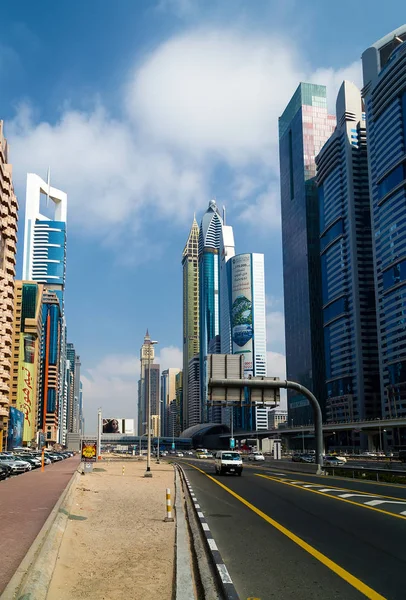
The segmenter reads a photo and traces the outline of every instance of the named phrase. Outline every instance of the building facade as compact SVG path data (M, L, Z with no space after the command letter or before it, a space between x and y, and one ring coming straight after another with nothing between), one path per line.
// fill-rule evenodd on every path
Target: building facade
M176 437L180 437L179 436L182 430L181 424L182 422L183 393L183 371L180 370L175 377L175 382L176 404L176 414L174 426L174 433Z
M404 316L406 309L406 101L406 24L381 39L365 51L362 56L364 86L362 93L365 103L367 127L373 245L374 255L376 301L380 376L381 408L383 417L406 417L406 326ZM406 438L394 442L399 444L406 443Z
M8 161L8 146L3 131L3 121L0 121L0 254L0 309L1 313L0 326L0 451L6 447L7 441L11 377L11 370L14 300L14 285L16 258L18 208L17 198L14 193L12 178L12 167Z
M10 405L24 414L24 421L22 443L27 446L36 441L37 425L37 418L41 388L41 351L42 329L42 300L43 286L32 282L15 281L15 300L13 324L13 346L11 376L11 382Z
M43 289L42 318L43 327L41 345L41 379L39 399L38 424L38 429L42 430L47 445L58 443L60 439L59 434L60 429L59 393L60 387L63 383L60 379L60 361L62 326L63 326L62 311L59 296L55 292Z
M326 87L301 82L279 120L279 141L282 231L287 378L300 383L310 389L320 401L324 396L324 364L320 260L319 249L319 220L317 188L315 182L316 169L315 157L334 130L336 121L327 111ZM307 423L313 419L311 407L305 398L298 393L288 390L289 419L296 424Z
M239 354L244 356L244 377L251 377L267 376L265 286L264 255L256 253L242 254L232 257L229 262L229 276L228 281L230 305L231 325L231 354ZM247 407L242 409L234 409L234 423L236 427L248 430L267 428L267 416L268 408L255 408Z
M155 357L154 344L150 341L152 340L147 329L143 344L140 351L141 370L140 375L140 379L138 383L138 435L143 435L147 430L147 409L149 389L149 384L151 391L150 397L151 405L151 415L159 415L160 411L160 369L159 365L153 362Z
M189 405L188 408L189 422L190 426L196 425L202 422L201 417L200 389L200 364L199 355L196 355L189 360L188 369L188 401Z
M235 247L233 227L223 224L220 242L220 339L220 348L219 352L223 354L232 354L231 313L230 308L231 304L229 278L229 271L228 264L230 259L235 256ZM216 353L211 346L208 353Z
M320 217L320 251L321 263L326 395L325 402L326 420L332 422L375 418L380 415L379 371L378 359L374 280L368 173L366 128L360 90L353 84L347 81L341 85L337 100L337 128L316 158Z
M183 382L183 415L182 430L189 426L189 416L188 409L189 405L188 386L188 364L190 359L199 353L199 255L198 251L199 233L199 228L195 217L182 255L183 281L183 371L185 375ZM194 400L199 402L198 398Z
M83 415L82 413L80 373L81 367L80 357L77 353L73 343L67 343L66 348L66 355L67 359L66 364L66 369L68 373L67 380L67 384L68 388L67 393L68 400L67 405L67 411L66 430L70 433L81 433Z
M273 429L278 428L280 424L286 424L288 416L288 411L277 408L273 408L268 413L268 429Z
M168 368L162 372L161 377L161 432L162 436L167 436L171 435L169 424L169 417L170 405L173 400L176 400L176 376L181 370L177 368Z
M215 200L211 200L208 208L202 219L200 226L198 251L199 255L199 331L200 389L201 416L202 422L207 421L208 415L206 370L204 366L209 344L215 337L220 335L220 275L219 252L222 232L223 220Z

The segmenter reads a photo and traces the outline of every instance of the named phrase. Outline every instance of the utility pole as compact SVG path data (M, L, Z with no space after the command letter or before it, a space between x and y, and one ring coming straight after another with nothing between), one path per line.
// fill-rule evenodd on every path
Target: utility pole
M102 412L100 407L98 410L97 432L97 460L101 460L101 443L102 423Z

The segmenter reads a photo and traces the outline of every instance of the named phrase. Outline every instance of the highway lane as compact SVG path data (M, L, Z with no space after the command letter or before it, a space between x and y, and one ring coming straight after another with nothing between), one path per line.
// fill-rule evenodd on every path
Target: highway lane
M277 598L303 600L310 598L350 600L367 597L374 599L405 600L404 574L406 567L406 517L400 515L402 504L367 506L363 503L383 499L383 494L398 499L391 502L402 502L398 487L373 489L358 481L340 481L340 486L331 486L332 478L317 479L317 487L304 487L296 482L315 476L298 475L259 477L267 474L255 465L244 469L243 477L215 476L213 461L179 459L184 467L241 598ZM360 493L350 498L337 499L335 495L353 492ZM207 475L197 471L196 467L205 471ZM378 510L385 505L384 513ZM368 497L362 493L366 489Z

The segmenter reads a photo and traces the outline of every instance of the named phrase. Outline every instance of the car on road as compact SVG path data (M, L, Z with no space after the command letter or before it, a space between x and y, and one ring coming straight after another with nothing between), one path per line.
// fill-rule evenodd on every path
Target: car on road
M341 459L340 461L340 457L332 455L328 455L323 458L323 462L324 466L338 466L336 467L342 466L345 464Z
M309 463L315 463L315 455L311 454L302 454L300 457L300 461L298 462Z
M167 456L168 454L168 452L164 450L165 451L163 451L159 454L162 456Z
M182 457L185 455L181 452L177 452L176 455L178 457Z
M195 455L194 454L193 451L186 451L185 454L191 456Z
M208 457L207 453L205 452L198 452L200 451L196 452L196 458L201 459L207 459Z
M301 462L301 455L297 453L295 454L293 454L292 459L293 462Z
M243 465L241 457L238 452L230 451L218 451L215 456L215 470L216 474L221 475L228 473L237 475L242 476Z
M262 452L254 451L248 455L248 460L251 461L264 461L265 459L265 458Z

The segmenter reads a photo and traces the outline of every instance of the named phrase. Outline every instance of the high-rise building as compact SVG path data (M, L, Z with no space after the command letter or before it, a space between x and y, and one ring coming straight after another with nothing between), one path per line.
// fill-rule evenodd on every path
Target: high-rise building
M269 410L268 415L268 429L278 428L280 424L286 424L288 416L288 411L278 408L274 408Z
M63 384L60 380L60 361L62 326L63 328L62 310L59 297L55 291L51 291L44 289L43 293L42 310L42 320L43 326L41 344L41 379L39 399L38 428L43 430L46 444L58 443L60 439L59 430L60 423L59 422L60 414L58 402L59 400L59 386Z
M66 193L51 186L48 178L48 182L43 181L38 175L29 172L27 176L23 268L23 279L35 281L45 284L48 289L54 291L60 300L63 313L63 291L65 287L67 199ZM51 200L53 207L53 217L51 218L42 214L49 211L48 205Z
M10 385L12 347L14 299L14 284L16 256L18 205L14 192L12 180L12 167L8 162L8 145L3 133L3 121L0 121L0 213L1 217L0 224L0 310L1 314L0 325L0 452L6 445L9 413Z
M160 368L158 364L154 364L155 352L148 330L147 329L143 344L140 351L141 368L140 377L138 384L138 435L143 435L147 430L147 412L148 394L149 380L151 392L150 398L151 404L151 415L159 415L160 409Z
M324 365L320 259L319 248L319 221L315 158L334 130L336 118L327 114L326 87L301 82L279 120L279 138L284 289L287 378L300 383L310 389L319 400L324 397ZM298 393L288 390L289 420L295 424L308 423L313 417L308 401Z
M337 128L316 158L320 217L320 240L326 391L325 409L327 421L334 422L375 418L380 415L380 398L374 280L368 173L367 145L365 121L360 90L353 84L345 80L340 89L337 100Z
M188 384L188 364L190 359L199 353L199 263L198 256L199 228L196 219L194 217L191 229L183 251L182 259L183 273L183 370L184 374L183 385L183 415L182 430L187 428L189 424L188 405L189 407Z
M229 290L231 322L232 353L244 355L244 377L267 376L265 288L264 254L253 253L236 255L229 260ZM267 415L268 409L256 407L255 410L248 407L241 409L234 409L234 422L237 427L248 430L257 429L267 429Z
M42 285L33 282L15 281L15 300L13 326L13 348L11 374L11 382L10 405L24 414L24 421L22 441L24 445L29 445L32 441L36 442L38 401L41 381L41 349L42 327L42 297L43 289Z
M216 336L220 335L220 280L219 273L220 269L219 254L223 224L223 220L215 200L211 200L208 208L201 221L199 233L199 243L198 247L199 257L199 327L200 387L201 421L207 421L208 416L206 371L203 367L208 351L209 344Z
M220 240L220 341L220 348L219 352L223 354L232 354L231 313L230 309L231 305L229 279L228 261L235 256L235 248L233 227L223 224ZM209 353L218 353L211 348ZM225 220L225 209L223 214Z
M189 359L188 370L188 401L189 405L188 410L188 416L189 426L197 425L202 422L201 417L200 390L200 365L199 356L197 355Z
M169 428L169 416L170 404L172 400L176 400L176 376L181 370L177 368L168 368L162 372L161 377L161 436L167 436L171 435Z
M362 94L365 102L367 129L373 246L374 252L375 282L382 411L382 417L406 417L406 323L404 318L406 302L406 257L405 250L406 236L405 232L406 222L406 24L377 41L362 54L364 88ZM395 441L399 444L406 443L406 437Z
M80 374L81 366L80 357L77 353L73 343L66 343L66 370L68 371L67 382L68 390L67 395L68 399L67 406L67 413L66 428L68 433L80 433L82 416L81 411L81 396L80 391L81 387Z
M174 429L175 436L179 436L182 430L181 424L182 422L183 393L183 371L180 370L175 377L175 382L176 404L176 418L175 422Z

